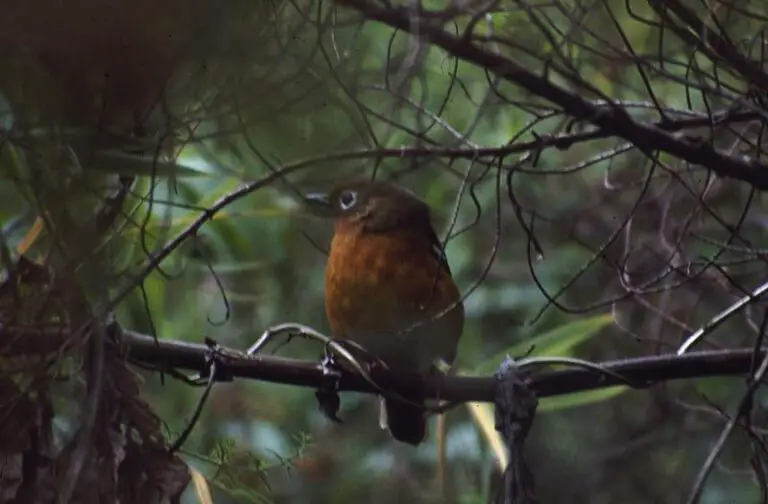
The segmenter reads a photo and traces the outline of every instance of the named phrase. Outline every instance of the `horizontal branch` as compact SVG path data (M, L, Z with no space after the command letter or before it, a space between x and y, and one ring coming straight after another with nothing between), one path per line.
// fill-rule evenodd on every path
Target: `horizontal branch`
M762 359L768 348L762 349L756 357L753 348L693 352L683 355L669 354L597 363L600 367L616 376L576 366L558 370L540 370L532 373L528 380L530 388L540 397L552 396L625 384L618 375L639 389L666 380L718 376L734 376L747 374L755 358ZM327 380L319 363L264 355L249 356L237 351L225 349L221 351L220 368L231 378L247 378L277 383L316 388L321 387ZM125 330L122 335L122 345L129 359L162 369L182 369L206 374L208 367L209 348L204 345L176 341L156 340L149 336ZM409 384L419 384L427 397L439 398L453 402L493 402L495 377L451 376L425 379L416 375L394 375L382 369L372 369L371 378L384 389L397 389ZM339 390L376 393L375 388L363 378L352 373L343 373L339 385Z

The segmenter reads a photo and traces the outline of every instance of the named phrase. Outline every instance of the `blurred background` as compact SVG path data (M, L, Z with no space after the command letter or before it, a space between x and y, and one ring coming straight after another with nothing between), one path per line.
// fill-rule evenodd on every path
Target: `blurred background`
M268 326L295 321L329 334L323 303L323 269L332 228L304 212L297 196L364 174L395 181L417 193L429 204L467 311L456 367L462 372L490 374L504 352L576 357L597 361L673 352L686 336L765 281L766 197L746 182L722 177L656 147L639 149L618 131L595 129L541 95L499 77L498 69L466 48L508 59L568 93L596 104L612 102L639 124L663 124L681 137L710 145L729 156L761 158L765 121L765 6L755 2L674 2L667 8L654 1L450 2L397 3L365 1L145 0L5 0L0 8L0 202L5 290L0 290L5 431L32 412L51 430L50 455L71 470L77 459L68 450L90 424L145 448L153 432L174 441L188 422L202 391L166 374L99 359L92 341L111 311L122 327L164 339L202 343L206 336L227 347L245 350ZM260 502L293 503L494 502L501 477L496 455L467 406L456 407L448 416L446 494L438 486L435 434L419 448L396 444L379 429L376 402L370 395L342 394L341 425L323 418L311 389L245 380L217 384L180 458L207 480L216 504ZM745 391L744 377L665 382L643 390L616 389L543 399L526 446L542 503L684 503L697 472ZM756 393L750 423L733 431L708 481L701 502L758 502L764 485L766 396ZM766 306L756 300L708 336L701 348L752 347L761 333ZM315 342L294 340L273 350L277 355L319 360L324 350ZM157 423L136 435L109 424L136 425L126 398L155 412ZM66 326L66 342L21 337L35 349L14 347L19 331ZM45 280L19 291L21 256L49 272ZM87 402L97 381L111 394L107 409L88 421ZM0 438L0 451L18 454L32 446L32 437ZM21 502L21 485L8 485L3 502ZM202 502L199 486L189 485L182 502ZM455 39L453 50L437 48L435 32ZM80 502L109 502L108 491L93 499L70 487ZM401 19L424 24L410 35ZM86 477L97 479L97 470L83 461ZM25 416L10 407L24 397Z

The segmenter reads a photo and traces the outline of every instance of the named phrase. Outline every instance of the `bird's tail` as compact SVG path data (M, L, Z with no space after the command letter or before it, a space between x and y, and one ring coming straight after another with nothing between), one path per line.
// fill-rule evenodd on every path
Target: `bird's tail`
M387 429L396 440L416 446L427 438L427 417L425 409L419 405L407 403L400 400L390 399L381 397L380 400L380 423L382 428Z

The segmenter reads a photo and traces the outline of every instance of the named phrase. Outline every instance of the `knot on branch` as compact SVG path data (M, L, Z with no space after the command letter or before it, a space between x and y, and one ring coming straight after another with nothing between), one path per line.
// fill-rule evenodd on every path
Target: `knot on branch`
M536 502L533 476L523 456L523 445L532 424L538 404L537 398L526 382L518 366L513 359L506 357L495 374L496 383L494 396L495 410L495 427L505 440L509 455L509 463L504 473L504 485L501 502L505 504L531 504Z

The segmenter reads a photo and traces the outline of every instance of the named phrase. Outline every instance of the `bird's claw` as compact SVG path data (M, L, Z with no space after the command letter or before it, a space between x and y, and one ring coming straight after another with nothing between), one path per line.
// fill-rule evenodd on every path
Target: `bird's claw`
M340 398L338 393L339 385L342 375L341 369L331 352L327 351L324 356L321 362L321 367L323 371L323 382L315 393L318 405L325 417L337 423L344 423L338 416L338 412L340 407Z

